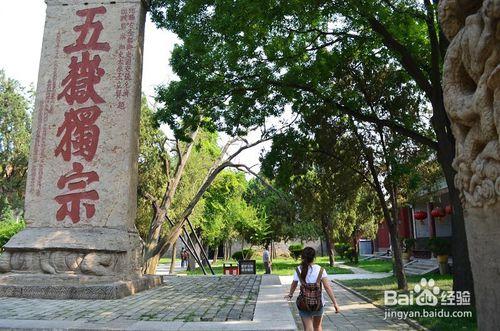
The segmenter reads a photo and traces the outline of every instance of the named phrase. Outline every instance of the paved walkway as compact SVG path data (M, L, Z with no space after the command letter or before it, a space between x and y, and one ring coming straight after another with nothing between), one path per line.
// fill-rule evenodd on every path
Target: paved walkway
M161 276L169 275L170 267L170 263L166 264L158 264L158 265L156 273L158 275L163 275ZM181 261L177 258L174 269L174 274L177 275L181 275L186 274L186 269L185 267L181 267Z
M281 283L282 277L272 276L166 276L165 285L160 287L118 300L53 300L10 298L0 298L0 329L11 329L108 330L296 330L303 328L294 301L288 303L283 298L290 285ZM380 309L342 288L334 285L334 289L341 307L341 313L336 315L330 304L325 309L324 330L412 330L410 326L401 321L393 320L384 321L384 312Z

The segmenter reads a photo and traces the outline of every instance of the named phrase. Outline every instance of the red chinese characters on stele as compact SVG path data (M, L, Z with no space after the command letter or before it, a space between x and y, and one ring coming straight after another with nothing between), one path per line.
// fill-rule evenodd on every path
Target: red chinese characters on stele
M56 219L59 221L63 221L68 215L72 222L76 223L80 221L80 212L82 200L88 202L83 202L87 218L89 219L95 215L95 205L89 201L95 201L99 199L97 191L93 190L85 191L87 185L99 181L99 177L95 171L83 172L83 164L74 161L72 170L71 172L60 177L57 183L57 187L60 189L68 188L70 193L64 194L56 197L55 199L61 206L56 214Z
M109 43L99 41L100 35L104 28L102 22L97 20L96 16L105 14L107 9L103 6L76 11L76 15L84 19L83 24L75 26L73 30L79 34L75 42L62 48L66 54L72 54L68 75L61 82L62 90L57 97L58 101L62 99L71 107L64 115L64 120L58 128L57 135L61 139L55 150L55 157L61 156L65 162L71 162L74 156L80 158L84 161L91 162L96 154L99 141L100 130L97 121L102 113L98 105L106 102L96 91L96 86L105 74L105 70L101 66L101 56L92 52L107 52L111 49ZM61 176L57 183L57 188L66 192L55 197L55 201L60 205L56 213L56 221L63 221L68 217L74 223L80 222L82 212L88 220L93 217L96 211L95 203L99 200L99 193L88 186L99 181L99 175L94 171L84 171L84 164L80 162L73 162L71 171Z
M96 103L104 103L104 101L95 91L94 86L99 83L101 78L105 73L104 69L99 67L101 59L99 55L95 55L91 61L89 51L82 52L82 61L78 63L78 59L75 55L71 58L70 71L67 77L62 82L64 89L58 96L58 100L64 98L68 104L73 105L75 102L81 104L86 103L89 99Z
M63 136L62 137L58 146L55 151L55 156L62 155L64 161L70 161L72 156L72 155L81 156L87 161L92 161L96 152L99 138L100 129L95 123L102 111L96 106L92 106L90 107L85 107L75 110L71 109L65 113L64 121L58 129L57 133L57 137Z

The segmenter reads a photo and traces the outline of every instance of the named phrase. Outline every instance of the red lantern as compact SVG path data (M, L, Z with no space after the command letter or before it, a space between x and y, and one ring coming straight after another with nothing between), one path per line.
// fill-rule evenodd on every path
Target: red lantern
M414 218L420 221L422 221L427 218L427 212L420 210L421 211L416 211L414 214Z
M440 207L435 207L431 212L432 217L440 219L440 218L445 216L446 215L444 209Z
M453 209L451 205L449 203L445 208L445 210L446 214L451 215L453 213Z

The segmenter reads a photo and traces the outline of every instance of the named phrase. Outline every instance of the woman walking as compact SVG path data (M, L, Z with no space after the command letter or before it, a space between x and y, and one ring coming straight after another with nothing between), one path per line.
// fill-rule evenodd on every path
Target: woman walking
M291 300L299 282L300 282L300 293L297 299L297 305L299 312L305 331L322 331L323 308L325 304L325 300L323 296L322 289L324 287L333 304L336 314L340 311L325 270L318 265L314 264L315 254L315 250L311 247L307 247L303 249L301 257L302 261L300 265L295 272L293 281L289 293L285 298Z

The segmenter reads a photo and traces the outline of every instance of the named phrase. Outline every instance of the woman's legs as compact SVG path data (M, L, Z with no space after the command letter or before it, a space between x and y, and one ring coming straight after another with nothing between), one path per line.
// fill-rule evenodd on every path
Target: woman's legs
M314 331L313 322L313 318L309 317L301 317L303 325L305 331Z
M313 320L313 325L314 331L322 331L322 321L323 315L319 316L314 316L312 320Z

